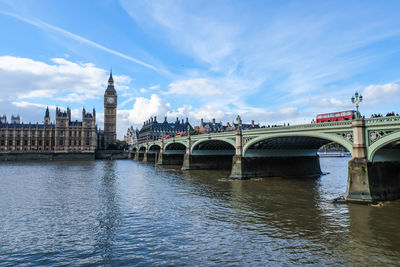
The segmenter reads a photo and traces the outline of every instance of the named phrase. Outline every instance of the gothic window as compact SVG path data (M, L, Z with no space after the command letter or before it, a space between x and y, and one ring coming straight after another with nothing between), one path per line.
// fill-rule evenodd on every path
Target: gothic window
M4 143L5 143L3 139L1 142L2 147L3 145L4 147Z
M89 146L90 144L90 139L86 139L86 145Z
M46 146L49 146L49 140L46 140Z
M25 147L26 146L28 145L28 141L26 139L24 142Z
M59 144L61 147L64 143L62 139L59 140Z
M31 142L32 147L33 146L35 145L35 141L33 139Z
M20 140L17 140L17 146L21 145L20 144Z
M13 145L13 141L11 140L9 140L9 146L12 146Z
M42 141L40 139L38 142L39 146L43 145L42 144Z
M90 134L92 133L88 132L87 133L87 137L90 137Z
M60 131L60 137L64 137L64 131Z

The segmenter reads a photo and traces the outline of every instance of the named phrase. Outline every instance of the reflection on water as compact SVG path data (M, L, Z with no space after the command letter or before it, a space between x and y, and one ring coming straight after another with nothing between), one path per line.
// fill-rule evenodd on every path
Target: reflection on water
M230 174L225 171L182 171L177 167L157 167L129 161L46 162L0 163L0 265L17 265L24 264L28 266L47 265L138 265L142 266L165 265L301 265L397 265L400 258L400 202L392 202L378 208L359 205L339 205L330 203L332 199L344 193L346 187L347 165L348 158L321 158L322 171L330 173L319 178L285 179L279 177L241 181L227 181L222 179Z

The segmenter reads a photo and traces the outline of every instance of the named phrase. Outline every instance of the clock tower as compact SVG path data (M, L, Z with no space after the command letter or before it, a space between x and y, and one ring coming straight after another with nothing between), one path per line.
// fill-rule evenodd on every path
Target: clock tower
M112 72L111 70L110 75L108 82L108 86L105 92L104 97L104 145L106 149L111 144L116 144L116 120L117 98L117 93L114 87L114 81L112 76Z

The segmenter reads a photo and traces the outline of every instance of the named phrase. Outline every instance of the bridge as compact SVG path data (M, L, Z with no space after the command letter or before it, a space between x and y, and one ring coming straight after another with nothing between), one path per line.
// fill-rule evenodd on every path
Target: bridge
M400 116L385 117L345 121L266 128L259 129L205 134L179 137L138 144L132 148L135 160L163 165L182 165L182 170L203 169L231 169L230 179L246 179L254 177L270 177L274 176L289 177L318 176L322 174L317 152L320 147L330 142L334 142L344 147L353 155L348 164L348 183L346 192L344 196L345 200L351 202L375 202L396 199L400 198Z

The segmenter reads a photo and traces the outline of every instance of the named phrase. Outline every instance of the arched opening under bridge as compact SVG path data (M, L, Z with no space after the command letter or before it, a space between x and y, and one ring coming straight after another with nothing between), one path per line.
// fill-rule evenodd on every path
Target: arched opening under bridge
M183 144L178 142L174 142L166 145L162 153L159 154L158 164L163 165L182 165L184 160L184 155L186 152L186 145Z
M161 150L161 147L159 145L155 144L154 144L150 146L147 153L146 161L149 163L153 163L158 160L158 157Z
M204 141L199 141L193 144L190 155L185 155L185 160L183 164L183 169L232 169L232 158L235 154L235 147L230 143L226 141L222 140L202 140Z
M332 140L316 136L309 136L293 135L289 136L262 137L251 140L245 144L243 151L243 156L241 164L242 178L263 177L270 177L274 176L283 177L301 177L320 176L322 173L321 169L319 152L321 148L329 144L332 144ZM347 156L349 161L351 154L347 149L349 146L344 139L340 144L335 145L338 149L335 155L331 150L333 156ZM235 177L234 169L233 167L231 176ZM324 156L326 156L326 153L320 153Z
M370 160L366 167L368 174L368 178L370 186L370 193L372 198L384 200L400 199L400 132L397 137L395 134L378 139L369 148L369 152Z
M139 155L138 160L141 161L144 159L144 155L146 151L146 147L143 146L139 148L138 153L139 151L138 155L138 157Z

